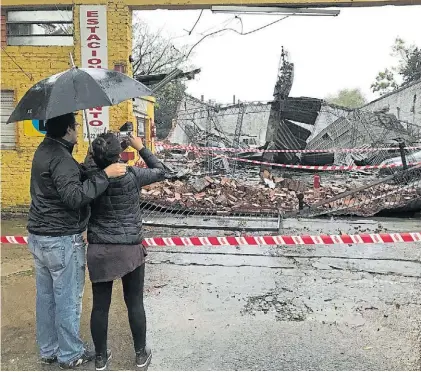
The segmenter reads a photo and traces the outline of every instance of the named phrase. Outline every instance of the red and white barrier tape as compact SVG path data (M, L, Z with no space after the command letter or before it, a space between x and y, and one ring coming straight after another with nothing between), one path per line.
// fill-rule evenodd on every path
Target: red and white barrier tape
M298 236L246 236L238 237L234 236L222 237L164 237L146 238L142 243L147 247L172 246L229 246L248 245L252 246L275 245L322 245L345 244L379 244L400 243L421 242L421 232L413 232L411 233L391 233L369 234L347 235L328 235L312 236L308 235ZM28 238L23 236L1 236L1 243L22 244L27 244Z
M402 163L391 164L385 165L377 165L355 166L315 166L301 165L281 164L262 161L252 160L234 157L229 157L225 155L217 155L223 157L229 160L232 160L254 164L265 165L284 168L295 169L315 170L322 171L334 171L357 170L382 169L393 168L399 167L403 165ZM416 162L412 163L408 163L407 166L413 166L421 164L421 162ZM204 155L208 155L215 156L215 154L205 153L201 153Z
M200 147L184 145L170 145L158 142L156 145L161 146L166 149L179 149L195 151L214 151L233 152L237 152L276 153L352 153L354 152L359 153L368 152L383 151L400 150L396 147L374 148L368 148L334 149L336 148L320 150L320 149L315 150L307 149L293 149L271 150L265 150L249 148L230 148L208 147ZM412 150L421 149L421 146L413 146L409 147L405 147L406 150Z

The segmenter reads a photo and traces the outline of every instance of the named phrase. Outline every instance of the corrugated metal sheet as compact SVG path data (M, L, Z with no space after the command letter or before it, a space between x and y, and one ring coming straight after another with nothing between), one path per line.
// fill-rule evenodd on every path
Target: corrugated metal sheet
M286 121L281 119L278 124L275 131L273 140L276 149L297 149L302 148L303 144L305 147L305 142L299 141L289 127ZM285 162L295 164L299 163L299 158L295 154L291 153L278 153L274 158L275 161L280 162Z
M273 142L275 149L304 149L306 146L306 140L312 132L289 120L285 119L286 116L296 119L300 119L307 124L317 117L317 111L311 111L310 109L321 107L322 104L314 105L315 102L321 100L287 98L287 100L272 102L268 125L267 135L266 138L267 142ZM296 154L290 153L281 153L274 156L274 161L292 164L296 164L300 161ZM286 112L282 111L283 107L291 111ZM305 106L309 110L301 109ZM291 102L289 106L284 103ZM295 108L299 111L294 112Z
M289 97L285 100L281 100L280 103L281 118L303 123L308 124L314 125L314 124L321 109L322 104L322 100L314 98L300 97Z
M302 127L288 120L284 120L289 129L295 137L300 144L300 149L304 149L307 145L306 141L308 137L309 137L311 133L309 130Z
M387 142L398 139L407 141L408 144L414 140L395 116L390 114L367 112L359 110L355 110L344 117L339 118L323 130L308 143L306 149L312 150L314 149L321 150L331 148L351 148L378 147ZM363 159L354 154L348 153L335 153L334 163L347 165L353 164L355 160L362 163ZM387 159L390 155L384 151L381 153L370 153L371 160ZM365 161L370 162L369 157Z

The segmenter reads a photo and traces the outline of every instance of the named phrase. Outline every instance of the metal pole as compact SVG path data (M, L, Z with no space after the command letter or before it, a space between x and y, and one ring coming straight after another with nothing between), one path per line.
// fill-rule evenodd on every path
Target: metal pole
M86 110L84 109L83 111L85 123L87 131L88 139L89 143L89 147L91 147L92 143L90 133L89 123L88 120ZM70 59L71 64L73 68L76 67L74 61L72 54L73 53L69 53Z
M84 115L83 115L84 117L87 130L88 139L89 143L89 147L91 147L92 143L91 137L90 134L89 122L88 121L86 110L83 110Z
M405 150L405 142L400 142L399 145L400 153L402 161L403 169L407 170L406 169L408 168L406 159Z
M72 67L75 67L74 60L72 54L73 53L69 53L70 57L70 59Z

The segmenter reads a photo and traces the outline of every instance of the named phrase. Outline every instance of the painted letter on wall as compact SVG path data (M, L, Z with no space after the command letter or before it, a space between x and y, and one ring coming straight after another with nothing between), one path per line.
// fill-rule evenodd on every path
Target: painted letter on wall
M81 52L82 68L103 68L108 69L108 55L107 32L107 5L80 5L80 24L81 46ZM109 107L98 107L86 110L90 131L91 139L95 138L100 134L109 129ZM89 141L84 117L83 128L84 138L85 142Z

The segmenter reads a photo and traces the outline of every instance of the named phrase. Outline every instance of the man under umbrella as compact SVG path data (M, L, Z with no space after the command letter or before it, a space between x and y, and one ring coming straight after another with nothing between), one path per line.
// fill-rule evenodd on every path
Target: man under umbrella
M109 183L108 178L118 177L125 174L126 166L122 164L114 164L99 172L82 182L82 169L72 156L72 150L77 141L77 124L73 113L49 119L46 123L47 131L45 138L36 150L33 160L30 185L31 201L28 223L29 238L28 244L35 261L37 295L36 300L36 317L37 339L41 355L41 361L45 364L51 364L58 360L61 369L71 369L94 359L95 353L86 349L80 337L79 332L83 293L85 281L86 246L82 234L86 229L89 216L89 204L106 190Z

